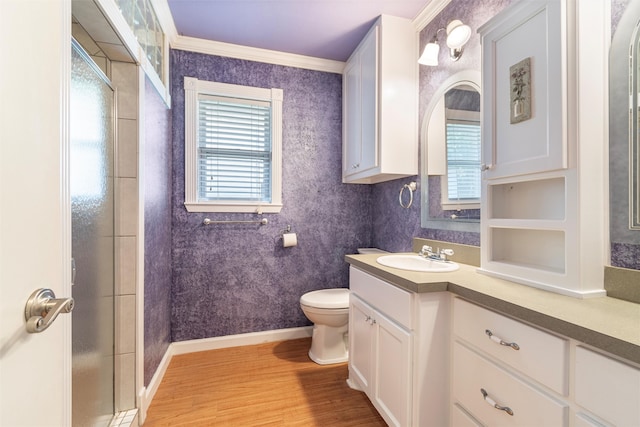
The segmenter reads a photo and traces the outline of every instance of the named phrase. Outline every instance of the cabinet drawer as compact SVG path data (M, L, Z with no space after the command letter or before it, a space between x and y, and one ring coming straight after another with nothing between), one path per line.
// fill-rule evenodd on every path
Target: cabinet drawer
M350 290L370 305L386 315L392 319L397 323L408 329L412 329L413 310L412 303L412 294L353 267L350 267Z
M463 409L457 404L454 404L451 415L451 426L456 427L482 427L478 422Z
M575 357L575 394L577 403L592 413L617 426L640 426L640 370L582 347L577 346Z
M568 391L568 374L567 370L568 358L568 341L462 300L455 297L454 302L454 323L453 328L454 334L504 363L516 369L560 394L567 395ZM515 343L518 347L517 351L513 347L500 344L500 340L506 343Z
M494 426L568 426L568 405L556 400L540 391L518 378L509 374L494 364L458 342L454 342L453 380L452 391L453 401L458 403L472 414L477 419L485 425ZM493 400L496 404L512 409L513 416L489 404L488 400ZM486 401L481 390L485 390L487 397Z

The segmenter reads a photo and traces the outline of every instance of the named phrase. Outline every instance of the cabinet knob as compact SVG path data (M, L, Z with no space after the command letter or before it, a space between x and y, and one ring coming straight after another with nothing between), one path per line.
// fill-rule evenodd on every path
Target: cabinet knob
M356 169L359 168L360 165L358 164L360 163L352 165L352 169Z
M492 169L492 165L488 164L482 164L481 167L481 171L486 171Z

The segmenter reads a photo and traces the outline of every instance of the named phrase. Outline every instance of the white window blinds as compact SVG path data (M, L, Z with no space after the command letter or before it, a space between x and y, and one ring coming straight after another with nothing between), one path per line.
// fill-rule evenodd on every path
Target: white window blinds
M449 200L479 200L481 193L481 135L481 130L478 122L470 122L455 120L448 120L446 128L447 136L447 175L448 183L447 188Z
M198 99L198 201L247 201L271 203L272 143L271 138L271 103L265 101L205 95L199 94Z

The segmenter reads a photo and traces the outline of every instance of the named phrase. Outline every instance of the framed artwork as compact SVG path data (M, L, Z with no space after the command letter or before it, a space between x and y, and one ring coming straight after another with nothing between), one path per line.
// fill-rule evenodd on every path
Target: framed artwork
M527 120L531 118L531 56L513 65L509 68L510 82L510 123L515 124Z

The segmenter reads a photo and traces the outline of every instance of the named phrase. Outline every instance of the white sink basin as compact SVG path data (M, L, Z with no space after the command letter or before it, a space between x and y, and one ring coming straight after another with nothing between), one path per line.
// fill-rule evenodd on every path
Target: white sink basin
M459 265L453 262L449 261L446 262L425 258L416 254L395 254L378 257L376 261L380 264L389 267L412 271L427 272L449 272L458 270Z

